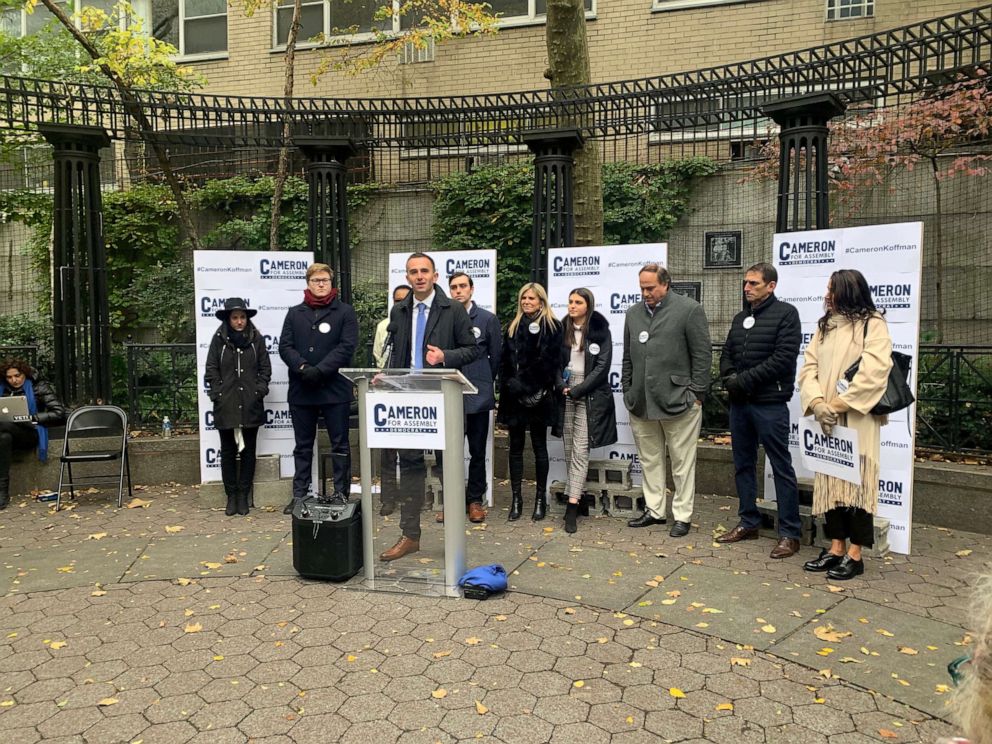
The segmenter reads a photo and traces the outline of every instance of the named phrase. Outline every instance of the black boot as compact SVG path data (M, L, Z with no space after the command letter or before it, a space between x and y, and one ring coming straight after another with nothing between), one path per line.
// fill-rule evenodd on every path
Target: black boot
M516 521L521 517L523 506L521 487L518 483L517 485L512 487L512 495L511 508L508 517L509 521Z
M229 492L227 494L227 502L225 512L226 516L234 516L237 512L237 502L238 496Z
M237 514L244 516L249 514L249 492L243 489L238 492L236 503Z
M534 510L532 516L532 520L537 521L543 520L546 516L547 502L546 492L539 492L537 496L536 495Z
M230 456L227 452L222 452L221 459L221 466L222 480L227 498L227 502L225 513L228 516L234 516L237 512L237 499L239 492L238 463L235 449L234 454Z
M0 510L5 509L8 505L10 500L9 485L9 475L0 477Z
M566 505L565 519L565 532L569 534L574 534L577 530L577 517L579 509L579 504L570 502Z

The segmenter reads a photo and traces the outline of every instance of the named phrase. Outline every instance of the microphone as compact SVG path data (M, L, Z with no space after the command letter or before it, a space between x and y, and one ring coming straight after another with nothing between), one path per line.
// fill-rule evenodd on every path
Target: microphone
M393 350L395 333L397 329L396 324L391 322L387 327L387 331L383 347L383 357L385 361L384 368L391 368L391 363L390 365Z

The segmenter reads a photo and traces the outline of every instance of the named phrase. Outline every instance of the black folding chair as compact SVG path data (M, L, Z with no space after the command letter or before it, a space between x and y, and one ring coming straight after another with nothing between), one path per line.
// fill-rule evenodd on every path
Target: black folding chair
M81 406L70 414L65 430L62 454L60 458L60 472L56 503L56 511L60 510L63 485L69 486L71 497L75 497L74 486L118 483L118 509L122 506L124 474L127 476L129 498L132 492L128 452L128 434L127 415L120 407L108 405ZM94 463L120 461L120 466L112 478L109 473L104 473L73 477L72 467L74 463ZM80 440L99 438L117 439L111 448L104 449L79 449ZM63 477L66 470L69 476L66 482Z

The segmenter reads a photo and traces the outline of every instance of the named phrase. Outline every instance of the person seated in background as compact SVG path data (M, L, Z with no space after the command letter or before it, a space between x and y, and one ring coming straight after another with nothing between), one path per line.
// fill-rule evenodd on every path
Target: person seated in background
M3 361L4 378L0 383L0 409L5 398L20 397L27 398L27 405L30 421L12 421L0 419L0 510L5 509L10 502L10 470L13 451L36 449L40 460L46 462L48 449L48 427L63 424L66 419L66 407L60 402L52 385L40 378L35 370L26 362L20 359L13 358Z

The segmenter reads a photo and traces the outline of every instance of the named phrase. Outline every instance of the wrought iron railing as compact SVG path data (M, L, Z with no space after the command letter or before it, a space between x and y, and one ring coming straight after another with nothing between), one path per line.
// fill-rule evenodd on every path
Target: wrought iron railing
M129 422L132 429L156 430L161 428L164 417L168 416L174 427L185 427L196 428L198 419L198 402L197 397L199 373L197 369L195 344L128 344L124 345L126 361L127 394Z
M992 345L936 345L924 344L919 348L918 369L914 371L917 383L916 426L916 448L949 453L984 455L992 454ZM722 345L714 345L714 375L709 395L704 406L703 434L717 436L729 433L729 404L726 393L716 373Z
M647 132L663 132L756 119L769 96L782 97L832 89L849 102L869 101L915 93L954 78L956 74L987 67L992 59L992 4L983 4L968 10L882 32L784 54L664 76L600 84L563 91L537 90L496 94L413 98L330 99L208 95L140 91L135 99L162 142L200 146L281 146L283 122L289 118L295 134L347 135L362 147L446 148L518 143L523 132L565 126L578 126L586 138L615 137ZM0 126L16 129L34 129L40 121L103 127L114 139L136 138L135 105L124 102L114 88L7 76L0 77Z

